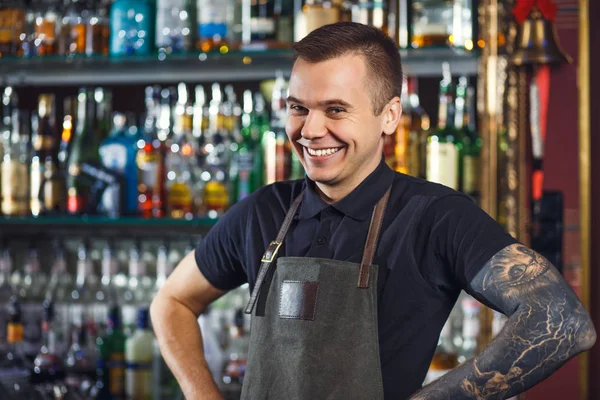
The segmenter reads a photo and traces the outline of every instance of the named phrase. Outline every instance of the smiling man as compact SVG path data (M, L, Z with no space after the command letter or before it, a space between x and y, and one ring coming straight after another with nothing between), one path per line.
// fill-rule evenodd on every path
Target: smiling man
M180 263L152 304L152 319L163 355L189 399L221 399L202 352L202 340L196 319L214 299L248 281L253 294L245 312L252 314L250 349L242 399L304 400L323 399L504 399L526 390L554 372L571 357L593 346L596 336L591 320L576 296L549 261L514 240L466 196L443 186L396 173L387 167L382 156L384 135L393 135L400 119L401 63L395 44L377 29L351 22L320 27L294 46L297 56L290 79L286 132L308 175L305 180L270 184L231 208L194 251ZM510 317L504 329L481 354L426 387L421 388L440 332L462 289Z

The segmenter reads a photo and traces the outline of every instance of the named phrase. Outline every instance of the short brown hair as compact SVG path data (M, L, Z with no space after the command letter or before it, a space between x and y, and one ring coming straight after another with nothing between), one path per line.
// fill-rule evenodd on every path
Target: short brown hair
M341 22L323 26L313 31L300 41L292 45L296 58L300 58L310 63L317 63L339 57L351 53L356 53L364 58L367 69L367 78L370 88L374 114L379 115L387 103L395 96L401 97L403 79L401 61L399 51L394 41L378 28L354 22Z

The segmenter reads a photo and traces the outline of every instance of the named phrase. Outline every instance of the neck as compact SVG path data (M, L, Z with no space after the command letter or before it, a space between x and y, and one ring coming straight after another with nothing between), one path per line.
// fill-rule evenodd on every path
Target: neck
M373 157L370 161L364 165L351 177L344 182L334 184L330 184L315 182L315 187L318 194L326 203L331 204L338 202L354 190L372 173L376 170L381 161L381 157ZM377 153L382 155L382 149Z

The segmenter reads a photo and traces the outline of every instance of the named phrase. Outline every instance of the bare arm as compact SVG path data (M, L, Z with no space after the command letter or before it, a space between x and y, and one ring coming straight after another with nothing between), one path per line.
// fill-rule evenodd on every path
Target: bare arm
M505 313L509 318L504 329L475 359L469 361L424 388L411 398L415 400L460 399L504 399L525 391L549 376L575 355L589 349L596 341L596 333L589 316L577 297L556 269L542 256L522 245L516 244L507 247L496 254L472 281L470 291L477 299Z
M203 346L201 333L197 319L209 304L226 293L213 287L206 279L197 266L194 255L192 251L181 261L151 304L151 318L161 352L166 362L179 383L186 398L202 400L221 400L222 397L212 377L203 353Z

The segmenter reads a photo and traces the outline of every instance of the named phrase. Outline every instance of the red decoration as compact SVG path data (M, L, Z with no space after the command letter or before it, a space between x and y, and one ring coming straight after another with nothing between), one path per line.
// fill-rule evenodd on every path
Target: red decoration
M554 21L556 17L557 11L557 5L551 0L517 0L517 4L513 10L513 14L519 24L523 23L528 17L534 7L538 9L542 14L544 18L550 21Z

